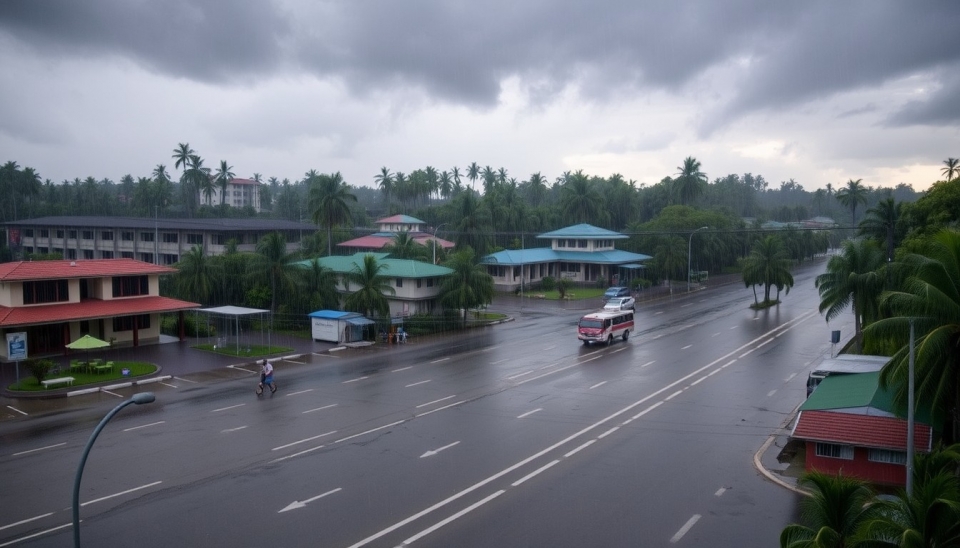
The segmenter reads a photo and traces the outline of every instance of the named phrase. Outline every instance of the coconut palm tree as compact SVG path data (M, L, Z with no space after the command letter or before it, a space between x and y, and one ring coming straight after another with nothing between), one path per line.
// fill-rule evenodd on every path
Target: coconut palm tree
M189 161L189 167L186 174L187 179L192 183L192 187L204 195L208 205L212 205L212 197L214 189L214 184L210 174L210 168L204 166L202 158L197 155L191 155Z
M192 216L196 208L196 197L199 192L199 188L195 187L192 180L187 174L190 164L190 157L195 155L195 151L191 148L188 143L179 143L177 147L173 151L172 157L175 161L175 168L181 168L182 172L180 180L180 191L184 206L188 216Z
M812 496L801 502L801 513L803 524L791 524L782 531L780 538L780 548L842 548L856 546L859 532L863 525L876 517L877 511L873 501L874 495L865 482L857 479L840 475L832 476L819 472L809 472L800 479L801 485L812 488Z
M386 205L386 209L389 213L390 199L390 195L393 189L393 177L388 168L383 166L380 173L374 177L375 182L384 196Z
M674 192L678 200L681 205L688 205L695 201L703 192L707 182L707 175L700 171L701 163L693 157L688 157L684 159L682 166L678 167L678 176L674 181Z
M476 162L472 162L467 169L467 177L471 182L471 188L475 190L475 181L479 178L480 172L480 168Z
M795 284L790 271L790 259L781 239L775 235L770 235L755 243L749 256L743 260L743 277L746 285L764 285L764 304L770 303L770 290L773 285L779 289L786 286L787 292Z
M946 470L917 484L911 496L902 491L893 501L882 501L874 504L878 515L864 523L860 533L865 540L857 545L866 548L934 547L939 548L960 548L960 489L956 475Z
M958 176L960 176L960 161L956 158L949 158L943 162L945 167L941 169L941 172L945 177L947 181L951 181Z
M252 262L250 274L256 277L266 277L269 281L271 292L270 311L275 312L279 293L293 287L298 273L298 267L293 263L297 258L297 253L287 253L286 240L281 232L272 232L263 237L256 245L256 254Z
M578 170L560 187L560 205L563 217L573 223L596 222L603 225L609 216L604 208L603 200L597 188L582 171Z
M906 256L901 262L907 273L904 282L896 289L883 293L880 304L891 316L878 321L867 329L868 336L891 342L898 350L881 373L880 380L882 386L898 386L898 398L902 403L907 401L909 349L909 324L913 320L915 331L915 373L918 401L930 402L934 408L950 417L953 423L953 441L960 440L960 341L960 231L946 230L937 234L927 243L923 252Z
M391 285L388 277L381 273L388 267L385 263L379 263L373 254L365 254L362 264L356 264L351 272L347 273L346 277L350 285L347 290L352 290L354 285L359 286L357 290L350 293L344 301L344 309L362 313L368 317L387 318L390 314L389 303L384 294L395 294L395 290Z
M484 306L492 302L494 291L493 279L486 271L485 266L475 263L475 255L472 248L468 247L460 251L453 253L447 261L442 264L454 271L444 279L439 290L439 299L442 306L450 310L462 310L462 325L466 325L467 313L468 309Z
M547 191L546 182L546 178L539 172L535 172L530 177L528 181L528 193L531 205L534 207L540 206Z
M215 264L204 252L202 246L193 246L190 250L183 254L175 267L178 271L174 282L178 295L187 300L203 304L209 304L212 294L213 284L216 277L215 272L216 268Z
M383 250L389 252L392 258L401 259L426 260L429 252L427 247L419 243L412 237L408 231L401 231L394 234L392 241Z
M819 292L821 300L819 310L829 321L839 316L848 306L852 306L854 316L855 336L860 346L862 337L862 329L877 319L879 311L879 300L883 287L883 277L879 270L884 264L882 251L871 240L856 239L843 241L841 252L831 257L827 264L826 272L815 279L815 286Z
M866 204L867 200L867 195L869 191L862 183L862 179L853 180L849 179L844 188L840 190L836 193L837 200L845 207L849 208L851 212L851 226L856 226L856 209L859 204Z
M440 196L444 199L449 199L449 198L453 192L454 187L452 178L450 173L444 170L440 173L438 187Z
M336 172L336 174L319 176L314 184L310 186L308 200L313 222L319 226L325 227L327 231L328 256L332 254L332 227L351 224L353 220L348 201L357 202L357 197L350 192L340 173Z
M455 246L459 249L470 247L481 256L485 254L487 249L491 224L489 211L479 202L475 192L464 192L454 202L454 208L460 220L456 227L457 234Z
M216 181L219 186L220 194L221 217L223 214L224 204L228 183L233 179L235 175L232 171L232 166L228 165L227 161L221 160L219 169L216 174Z
M898 243L896 231L898 221L901 215L902 203L896 203L892 197L879 201L873 208L868 209L864 217L859 224L859 235L864 236L885 244L887 253L887 262L892 261L895 247Z
M304 304L300 308L307 311L322 309L339 309L339 296L337 290L338 277L334 271L321 265L318 261L312 260L307 266L299 268L299 285L306 293L305 298L299 298L295 301Z

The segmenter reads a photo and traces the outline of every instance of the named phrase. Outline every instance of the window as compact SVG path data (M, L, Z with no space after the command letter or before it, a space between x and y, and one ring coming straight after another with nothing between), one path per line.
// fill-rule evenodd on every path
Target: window
M93 240L94 238L94 232L91 230L83 230L81 234L83 240Z
M144 314L145 315L118 317L113 318L113 332L132 331L135 324L137 329L148 329L150 326L150 315Z
M121 253L121 258L129 259L133 259L134 257L134 253L125 251Z
M869 449L868 454L868 460L872 462L896 464L899 465L906 465L906 452L878 449Z
M92 250L85 250L87 249L83 250L83 258L86 259L93 259L94 257L94 251Z
M403 282L402 278L396 278L396 282L395 284L398 288L403 286Z
M854 451L852 446L846 445L823 443L816 443L816 455L824 457L848 460L852 460L854 456Z
M432 278L428 278L426 284L428 288L434 286L434 279Z
M49 250L47 247L38 247L38 253L43 254L48 254Z
M140 241L145 242L152 242L155 240L154 235L154 233L150 232L141 232L140 235Z
M56 230L56 238L62 239L63 237L64 239L64 230L60 229Z
M113 232L111 231L102 231L101 234L101 239L104 240L112 240L114 239Z
M77 230L68 230L68 238L72 239L76 239L77 237Z
M577 247L580 248L587 248L587 240L578 240L577 243Z
M75 260L77 257L76 250L74 249L68 249L66 253L67 257L65 257L69 260Z
M43 238L49 238L49 230L47 229L40 229L40 237Z
M519 266L514 266L513 271L513 277L514 279L522 277L521 276L521 267Z
M80 334L83 335L89 334L90 330L90 323L88 320L84 320L79 323Z
M198 234L189 233L185 236L187 236L187 244L194 244L203 245L203 234Z
M148 277L144 274L139 276L116 276L112 278L113 292L113 297L125 297L143 295L147 295L149 291Z
M111 251L101 251L101 258L104 259L113 259L115 254Z
M34 230L29 228L24 230L24 236L27 237L32 238L34 235Z
M161 254L162 264L167 265L172 265L178 262L179 258L177 254Z
M416 284L418 289L422 287L422 279L417 279L417 284Z
M163 233L162 238L163 243L178 243L178 233Z
M121 240L126 241L133 241L134 239L134 233L131 231L125 231L121 232Z
M68 287L68 282L65 280L46 280L44 281L26 281L22 284L24 304L37 304L59 302L65 302L69 300Z

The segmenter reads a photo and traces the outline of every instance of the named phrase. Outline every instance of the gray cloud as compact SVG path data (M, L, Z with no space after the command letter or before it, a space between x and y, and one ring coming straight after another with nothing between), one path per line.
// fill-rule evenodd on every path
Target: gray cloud
M887 127L898 127L914 125L955 126L960 122L960 77L958 73L960 69L960 64L957 64L944 76L939 89L933 91L926 101L911 101L887 120Z

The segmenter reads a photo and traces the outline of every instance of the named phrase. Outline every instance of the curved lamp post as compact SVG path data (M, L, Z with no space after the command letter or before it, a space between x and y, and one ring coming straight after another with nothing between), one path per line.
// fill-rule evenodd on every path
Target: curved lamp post
M445 222L440 224L435 230L434 234L433 247L433 264L436 265L436 248L438 244L437 241L437 235L439 232L440 228L446 224L450 224Z
M688 267L687 292L691 291L690 290L691 266L691 259L692 239L693 235L697 232L708 228L706 225L702 227L698 228L691 233L688 242Z
M80 548L79 513L79 490L84 466L90 450L99 434L109 420L123 408L131 404L146 404L155 401L155 395L151 392L144 392L136 394L129 399L119 404L104 417L95 429L88 442L82 454L75 478L72 507L73 519L74 543L75 548Z

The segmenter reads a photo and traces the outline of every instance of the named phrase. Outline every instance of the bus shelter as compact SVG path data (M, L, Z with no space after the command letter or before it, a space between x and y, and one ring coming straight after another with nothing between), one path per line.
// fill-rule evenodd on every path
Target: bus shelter
M216 327L216 341L212 344L216 347L224 347L230 345L234 346L237 354L239 355L242 344L247 345L251 344L252 336L249 329L245 331L241 323L241 318L251 318L255 316L259 321L260 345L269 345L270 332L268 326L266 332L266 340L264 334L264 315L269 315L270 310L256 309L234 306L222 306L213 308L199 309L197 313L206 313L208 326L212 321Z

